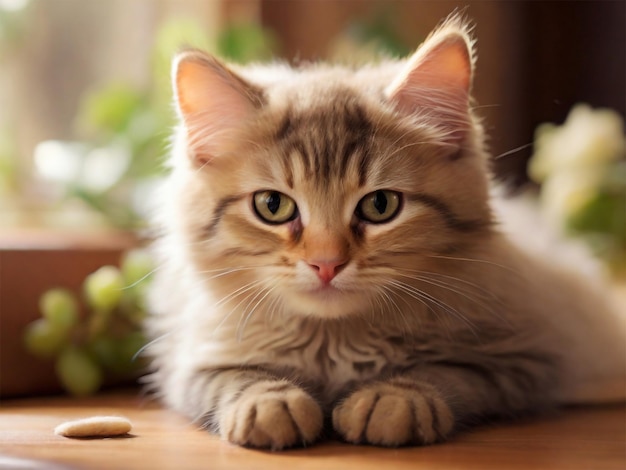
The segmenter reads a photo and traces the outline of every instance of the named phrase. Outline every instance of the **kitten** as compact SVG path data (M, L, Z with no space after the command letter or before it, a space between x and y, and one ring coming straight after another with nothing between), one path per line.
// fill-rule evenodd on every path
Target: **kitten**
M487 417L516 415L574 401L623 398L624 388L624 326L603 294L565 267L528 250L521 233L506 236L508 212L504 201L492 201L482 126L472 110L470 92L474 67L473 41L464 21L454 16L443 23L409 59L354 69L316 64L293 69L285 65L234 67L196 50L184 52L175 59L173 75L176 104L182 122L175 138L169 175L159 216L164 235L157 245L162 266L157 274L148 329L154 340L149 349L155 369L150 379L165 403L232 442L246 446L277 449L312 443L328 431L351 443L392 446L441 442L458 429ZM506 207L496 215L492 207Z

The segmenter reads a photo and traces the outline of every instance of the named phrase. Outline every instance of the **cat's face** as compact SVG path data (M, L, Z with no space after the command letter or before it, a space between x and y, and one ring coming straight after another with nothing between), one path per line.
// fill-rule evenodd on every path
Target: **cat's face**
M416 277L436 269L437 257L456 252L484 234L489 223L484 162L467 105L460 111L420 109L418 113L405 112L402 82L389 92L383 84L372 84L380 91L367 93L351 84L350 71L328 72L309 70L306 78L263 88L253 87L214 63L204 65L201 81L221 89L220 107L225 112L226 129L214 130L215 124L187 124L195 133L184 134L186 152L193 154L186 171L180 201L180 215L196 268L232 308L278 310L329 318L374 311L382 311L409 297ZM184 116L204 98L180 92L181 85L193 87L197 67L185 78L184 61L179 68L179 102ZM238 116L229 116L223 104L227 103ZM197 122L208 123L204 108L195 115L205 116ZM211 126L214 139L201 132ZM215 109L209 120L221 119ZM211 100L203 106L211 108Z

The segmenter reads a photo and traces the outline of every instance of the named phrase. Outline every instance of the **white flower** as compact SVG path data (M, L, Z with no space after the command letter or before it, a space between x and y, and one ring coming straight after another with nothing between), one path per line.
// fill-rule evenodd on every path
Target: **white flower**
M130 165L131 155L129 147L124 141L115 141L105 147L91 148L84 143L52 140L40 142L36 147L34 153L35 163L39 176L48 181L78 186L93 192L101 193L109 189L121 179Z
M81 172L83 157L88 150L86 145L79 143L54 140L47 140L39 143L34 150L34 159L36 168L39 176L46 180L64 183L70 183L77 180Z
M588 171L578 171L574 170L558 172L553 174L543 182L541 193L541 197L542 205L548 217L552 219L560 220L567 219L571 216L578 213L598 192L598 188L604 176L604 172L598 166Z
M600 190L611 166L622 157L626 151L626 140L624 136L624 125L621 117L617 112L607 109L594 109L584 104L579 104L572 109L563 125L543 124L537 128L535 140L535 151L529 166L529 173L532 179L542 183L541 196L542 204L549 217L564 221L568 220L585 206Z
M101 193L106 191L120 180L130 165L131 157L131 152L125 142L120 141L116 141L105 147L99 147L91 150L84 157L82 170L79 182L82 187L94 192Z
M609 109L594 109L584 104L578 104L573 108L562 126L547 124L538 127L535 139L535 151L530 163L529 172L531 177L536 181L542 181L558 172L578 170L585 171L592 166L603 165L617 160L624 155L626 148L626 141L624 137L624 127L622 119L618 113Z

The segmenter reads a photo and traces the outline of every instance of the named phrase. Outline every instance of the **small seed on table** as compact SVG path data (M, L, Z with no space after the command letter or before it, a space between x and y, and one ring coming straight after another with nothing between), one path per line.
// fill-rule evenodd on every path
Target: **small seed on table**
M66 422L59 425L54 430L55 434L67 437L75 437L79 438L92 437L111 437L120 436L128 433L132 427L131 423L127 418L112 416L97 416L93 417Z

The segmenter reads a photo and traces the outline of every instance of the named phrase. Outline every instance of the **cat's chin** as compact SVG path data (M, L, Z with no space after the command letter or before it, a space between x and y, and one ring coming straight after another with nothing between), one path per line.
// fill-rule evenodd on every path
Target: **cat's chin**
M329 286L306 291L291 291L286 294L284 300L285 304L290 312L303 315L329 319L345 317L357 314L368 308L372 308L367 295L362 292L352 291L348 291Z

